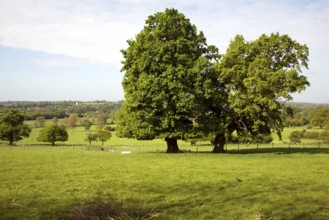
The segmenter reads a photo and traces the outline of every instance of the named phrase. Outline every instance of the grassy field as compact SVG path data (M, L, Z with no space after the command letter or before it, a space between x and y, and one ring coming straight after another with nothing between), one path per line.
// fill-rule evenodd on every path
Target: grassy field
M191 150L193 153L175 154L165 154L166 146L164 140L142 141L113 137L104 144L104 151L100 150L101 142L93 142L90 149L86 145L84 128L78 127L69 131L69 142L59 143L53 148L48 144L41 144L36 140L40 129L34 127L30 137L18 142L16 147L7 146L5 142L1 142L0 149L0 219L69 219L76 208L86 203L99 199L105 202L109 201L109 197L114 198L125 206L136 206L142 209L160 211L162 219L260 219L287 219L329 219L329 146L310 145L307 141L299 145L291 145L284 143L292 130L299 130L303 128L287 128L283 134L283 142L274 139L274 144L264 145L227 145L228 153L217 155L209 153L212 149L208 142L199 143L192 147L189 142L179 141L180 149ZM131 154L122 154L121 151L131 151Z
M328 186L329 176L329 148L318 149L272 148L232 150L228 154L216 155L208 153L200 153L170 154L151 152L133 153L126 155L119 152L74 150L70 147L57 146L50 149L46 147L0 146L0 219L65 219L69 218L74 208L97 197L105 200L110 195L127 205L137 205L143 208L160 210L162 219L256 219L257 215L264 219L329 219L329 190Z

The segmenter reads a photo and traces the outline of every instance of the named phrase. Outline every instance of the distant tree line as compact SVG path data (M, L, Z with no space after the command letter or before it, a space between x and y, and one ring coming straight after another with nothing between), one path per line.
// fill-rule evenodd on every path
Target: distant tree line
M116 102L104 101L85 102L69 101L63 101L49 102L51 101L43 102L33 102L25 101L27 102L17 101L10 101L6 102L0 102L0 114L4 112L7 109L16 109L22 112L25 116L27 120L35 120L39 117L42 117L46 119L51 119L55 118L59 119L63 119L73 113L78 115L78 117L84 117L93 116L101 112L105 113L110 115L113 119L115 114L114 114L117 109L119 109L122 103L121 101Z
M285 124L284 122L285 127L298 126L302 126L307 125L311 127L317 127L322 128L329 127L329 104L317 104L297 103L288 103L286 104L290 110L288 111L290 112L285 115Z

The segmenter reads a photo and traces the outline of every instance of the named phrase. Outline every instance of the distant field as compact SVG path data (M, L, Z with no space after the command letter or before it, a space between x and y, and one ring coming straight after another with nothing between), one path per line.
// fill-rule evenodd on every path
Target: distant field
M7 146L0 146L0 213L1 219L65 219L69 217L73 209L80 204L98 197L104 199L110 194L126 205L134 204L147 209L156 209L161 211L163 219L256 219L257 215L264 219L329 219L329 190L328 186L329 178L329 148L311 149L282 148L246 149L238 151L231 151L227 154L218 155L207 153L170 154L151 152L132 153L127 155L119 152L101 151L89 151L58 146L53 148L33 146L26 147L22 146L11 147Z
M275 143L279 143L286 142L286 143L290 142L289 137L291 132L296 130L301 131L305 130L308 131L315 131L322 132L323 130L323 129L316 128L308 129L307 130L307 126L301 126L299 127L285 127L282 133L282 142L280 142L278 136L275 134L271 135L273 136L273 142ZM302 143L318 142L320 141L309 139L302 139ZM321 140L320 142L322 142Z
M229 144L227 147L228 150L233 149L241 149L266 148L279 147L288 148L289 146L294 148L298 147L302 148L304 147L309 148L318 147L318 143L321 143L320 146L329 147L329 144L323 144L322 141L309 139L302 139L302 143L295 145L289 144L290 141L289 138L290 133L295 130L299 130L301 131L307 127L291 127L289 128L285 128L282 134L282 141L280 141L277 135L273 133L273 144L261 144L258 146L255 144L246 145L248 144ZM166 144L164 140L140 141L133 139L119 138L115 136L115 133L113 133L113 137L109 140L104 143L104 147L109 148L115 148L125 150L132 148L131 150L136 151L166 151ZM69 136L69 140L65 142L56 142L56 145L61 146L68 146L72 147L85 146L90 144L85 141L86 133L91 132L97 128L94 126L89 130L91 131L85 131L84 127L79 126L72 129L67 129ZM27 124L32 127L32 131L29 138L25 138L17 143L19 145L49 145L49 143L38 142L37 138L39 134L40 128L33 128L34 122L32 121L28 121ZM179 145L180 149L184 150L199 151L211 151L212 147L209 141L197 142L197 146L191 146L190 142L184 141L179 141ZM101 142L92 142L93 149L100 148L101 146ZM307 129L307 131L317 131L321 132L321 129ZM51 119L46 123L51 124ZM3 144L7 144L4 142L0 142Z

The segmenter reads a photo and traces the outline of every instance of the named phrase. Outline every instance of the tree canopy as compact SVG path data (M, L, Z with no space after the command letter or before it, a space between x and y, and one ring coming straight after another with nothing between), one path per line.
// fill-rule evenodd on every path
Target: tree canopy
M313 126L317 126L321 128L324 128L329 129L329 108L327 107L321 106L313 110L310 114L312 115L310 120L310 124Z
M13 142L21 140L24 137L29 137L31 130L27 125L24 125L25 116L19 111L17 110L10 109L5 111L1 116L0 114L0 139L2 140L9 141L9 145L13 145Z
M53 147L57 141L61 141L63 142L68 140L68 134L66 130L65 126L55 125L50 125L48 126L47 126L41 130L37 139L38 141L45 142L50 142Z
M308 47L292 39L287 35L274 34L268 35L264 34L254 41L246 41L241 35L237 35L231 42L225 54L219 56L216 46L208 45L202 32L197 32L196 28L185 16L174 9L166 9L165 11L149 16L143 30L137 35L136 39L128 40L128 48L121 51L124 57L123 66L124 75L123 84L126 99L117 116L118 125L117 130L118 135L140 139L164 138L167 143L167 152L179 152L176 140L199 134L206 135L211 134L216 136L214 143L214 152L223 152L226 140L235 130L238 135L247 138L256 138L276 132L279 136L283 128L283 115L289 110L283 103L292 100L292 94L303 91L309 84L306 77L301 74L303 68L308 68Z
M122 69L125 73L123 81L123 86L125 94L125 101L119 114L117 119L118 127L117 131L119 135L141 139L164 138L168 144L167 152L180 152L176 140L185 138L193 131L193 112L197 110L199 91L197 88L202 84L206 76L210 61L217 57L217 48L214 46L208 46L205 38L202 32L198 32L195 26L190 23L189 19L175 9L166 9L165 11L149 16L143 30L136 37L136 39L128 40L128 48L121 51L124 57L123 65Z
M218 75L218 85L220 85L220 90L225 90L225 104L218 102L218 94L214 93L210 99L211 109L215 109L215 112L220 112L223 116L217 124L222 126L215 128L217 131L214 152L223 152L226 137L235 131L240 135L255 137L264 134L268 135L273 131L280 135L283 128L283 112L287 110L284 104L287 101L292 100L292 93L303 91L309 84L305 76L300 75L302 68L308 68L308 49L306 45L302 45L292 39L287 35L281 35L277 33L268 36L264 34L254 41L247 42L242 36L238 35L231 42L226 52L222 57L221 61L214 66Z
M104 129L98 129L96 130L96 134L97 140L101 141L102 142L102 146L103 146L105 141L106 141L112 137L112 133L109 131L103 128Z

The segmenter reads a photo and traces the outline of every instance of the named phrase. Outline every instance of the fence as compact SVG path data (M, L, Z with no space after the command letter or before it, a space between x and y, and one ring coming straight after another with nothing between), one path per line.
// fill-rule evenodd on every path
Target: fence
M12 149L27 149L50 150L75 150L96 151L100 151L116 153L132 153L155 152L165 152L166 148L165 144L161 145L153 144L155 145L105 145L107 146L76 144L66 145L64 144L52 146L48 144L30 144L18 143L13 146L8 146L8 144L4 142L0 142L0 146L4 147L8 147ZM283 143L259 144L238 144L229 144L225 145L226 152L238 153L236 152L250 151L261 152L266 150L272 152L283 150L288 150L301 151L318 149L329 150L329 143L322 143L319 142L315 143L303 143L299 144ZM184 152L212 152L213 146L209 144L202 143L194 145L186 144L182 144L178 147Z
M225 149L229 151L237 151L250 150L254 149L255 150L259 150L263 149L264 150L268 149L268 150L272 149L272 151L276 149L276 150L283 149L289 150L289 149L293 150L310 149L328 149L329 151L329 143L313 142L315 143L301 143L297 144L287 143L280 143L260 144L229 144L225 146Z

